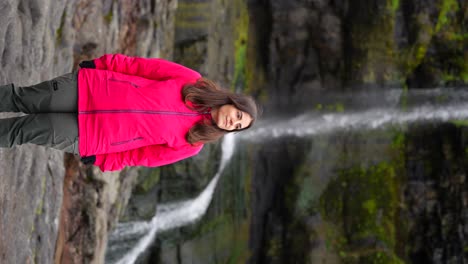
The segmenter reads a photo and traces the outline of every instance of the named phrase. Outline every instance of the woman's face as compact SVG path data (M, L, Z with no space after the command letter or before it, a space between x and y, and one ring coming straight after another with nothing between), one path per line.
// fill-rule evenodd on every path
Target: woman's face
M220 129L231 131L243 129L250 125L252 121L252 117L247 113L240 110L231 104L227 104L218 108L212 109L211 114L213 120Z

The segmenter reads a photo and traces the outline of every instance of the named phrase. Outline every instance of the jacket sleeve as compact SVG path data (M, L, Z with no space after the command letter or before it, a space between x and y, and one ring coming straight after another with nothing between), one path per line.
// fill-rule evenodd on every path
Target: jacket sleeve
M154 80L165 80L175 78L182 78L197 79L201 77L199 73L193 70L179 64L162 59L156 58L151 58L131 57L120 54L107 54L92 61L97 69L107 70L146 78Z
M122 152L96 155L96 159L93 165L99 166L102 171L110 171L123 169L126 166L139 166L156 167L173 163L198 154L202 148L202 145L198 146L187 146L176 149L163 145L152 145Z

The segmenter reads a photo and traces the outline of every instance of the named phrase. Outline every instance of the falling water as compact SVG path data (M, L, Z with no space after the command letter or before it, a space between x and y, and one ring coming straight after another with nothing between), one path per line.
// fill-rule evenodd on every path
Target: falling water
M150 222L126 223L118 226L114 233L111 236L110 240L133 236L136 234L146 233L130 251L121 259L116 263L121 264L127 264L134 263L140 254L145 251L154 239L157 233L163 231L187 225L196 221L204 215L210 203L218 180L221 173L233 154L235 145L233 135L228 135L224 137L222 144L222 157L221 164L216 174L209 184L201 194L194 199L180 202L158 205L156 214Z
M355 96L343 94L323 95L324 100L331 102L344 102L352 107L346 109L346 112L318 111L311 111L292 118L281 120L264 120L251 129L241 134L241 138L257 141L291 135L300 137L328 133L340 130L355 130L376 129L388 125L393 125L397 126L410 123L421 122L440 122L468 118L468 90L464 89L447 89L418 90L407 92L399 90L392 90L379 93L359 94ZM358 97L360 101L374 101L371 103L367 102L365 109L361 104L356 107L353 103Z

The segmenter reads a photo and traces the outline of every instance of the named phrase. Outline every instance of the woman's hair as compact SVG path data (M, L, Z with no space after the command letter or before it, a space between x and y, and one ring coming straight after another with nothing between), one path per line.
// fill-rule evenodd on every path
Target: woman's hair
M182 94L185 104L191 109L200 112L207 112L214 108L217 108L230 103L240 110L247 113L252 117L252 121L249 125L241 130L247 129L254 123L257 118L258 110L256 103L252 97L241 94L234 93L220 87L210 80L201 77L196 83L186 84L182 90ZM240 130L229 131L221 129L212 121L210 122L207 121L198 123L191 128L185 137L187 141L192 144L199 142L204 143L216 141L225 134L229 132L235 132Z

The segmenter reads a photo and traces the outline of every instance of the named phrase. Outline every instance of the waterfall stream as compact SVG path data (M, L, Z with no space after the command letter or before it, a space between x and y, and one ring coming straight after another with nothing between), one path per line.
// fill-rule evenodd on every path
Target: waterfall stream
M468 104L458 104L455 105L439 107L431 106L424 106L401 110L393 108L380 108L363 111L340 113L326 113L322 114L314 112L303 114L291 119L283 120L264 120L251 129L241 134L239 138L246 139L255 141L266 140L283 136L295 136L302 137L312 135L328 133L340 130L355 130L376 129L388 125L400 126L405 124L417 122L442 122L451 120L464 119L468 118Z
M228 162L231 158L234 151L235 143L234 136L231 134L224 137L222 144L222 158L220 166L216 174L206 188L194 199L178 202L158 205L156 214L150 222L135 222L119 224L114 232L110 236L110 241L124 240L128 237L145 234L138 241L136 245L129 251L122 258L115 263L120 264L127 264L134 263L140 254L145 251L155 238L158 232L177 228L194 222L201 218L205 213L212 199L213 194L220 175ZM109 250L119 250L117 247Z

